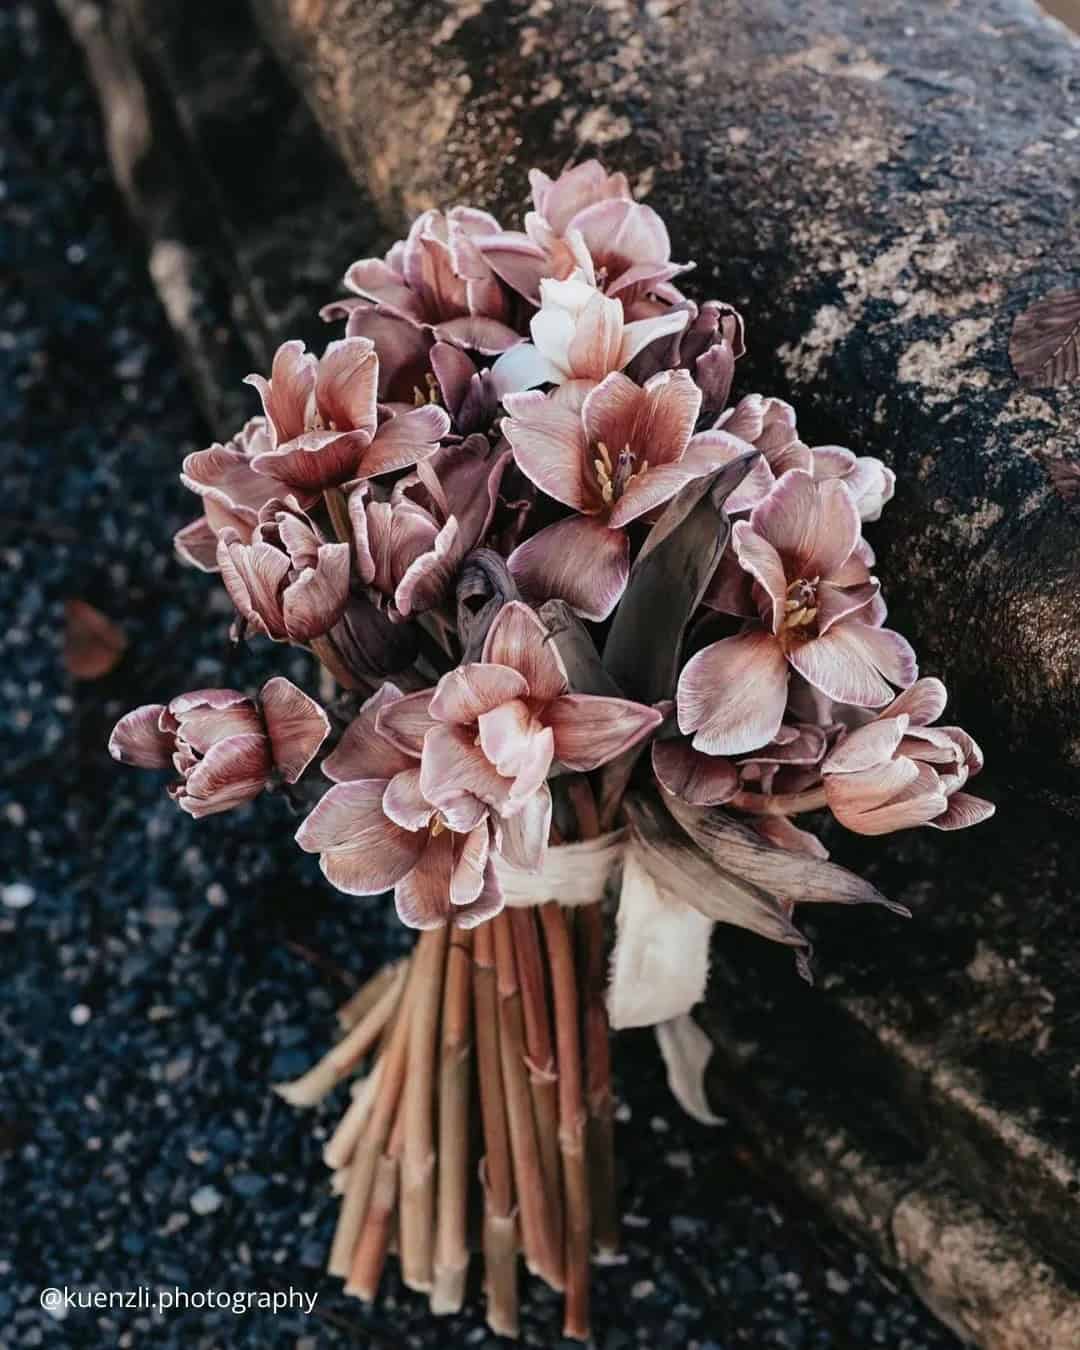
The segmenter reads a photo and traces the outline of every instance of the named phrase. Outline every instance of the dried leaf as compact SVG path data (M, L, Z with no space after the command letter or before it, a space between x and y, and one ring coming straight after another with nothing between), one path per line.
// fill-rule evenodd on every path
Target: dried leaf
M784 901L798 903L879 904L904 917L911 917L905 907L889 900L866 880L844 868L806 853L789 851L770 843L720 809L692 806L665 792L664 802L669 813L689 837L716 866Z
M459 573L456 596L457 610L457 629L462 645L462 663L479 661L488 631L503 604L520 598L516 585L508 570L504 559L491 549L478 547L466 557Z
M104 677L116 667L127 647L127 640L122 630L110 619L90 604L80 599L69 599L66 603L65 663L71 676L79 680L94 680Z
M754 451L731 462L715 474L689 483L670 501L652 530L631 571L627 589L617 609L604 649L604 667L627 696L649 704L673 697L685 631L704 594L727 543L731 528L722 504L742 481L760 452Z
M1055 290L1035 303L1015 319L1009 345L1009 356L1018 377L1027 384L1055 386L1076 379L1080 373L1080 289Z
M794 948L808 948L808 941L792 923L786 905L766 891L722 869L679 829L657 800L633 794L625 799L624 806L632 828L633 844L639 859L660 891L669 894L682 903L691 905L710 919L745 928L769 939Z

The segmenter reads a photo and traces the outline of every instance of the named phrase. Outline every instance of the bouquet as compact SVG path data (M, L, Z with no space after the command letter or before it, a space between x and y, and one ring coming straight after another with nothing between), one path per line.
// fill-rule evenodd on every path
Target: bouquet
M863 527L892 499L895 477L878 459L801 441L788 403L755 393L729 400L745 327L729 304L687 298L663 220L593 160L555 177L532 171L533 207L517 232L477 208L426 211L384 258L356 261L323 317L345 327L319 357L294 340L278 348L268 378L250 375L263 407L230 441L187 456L181 479L202 500L203 514L175 538L183 559L220 577L236 609L234 635L302 646L321 664L320 701L280 676L259 691L199 690L126 714L109 741L117 760L175 773L168 793L199 818L281 789L307 811L295 836L335 888L353 897L392 893L400 920L420 934L409 958L379 973L340 1010L341 1039L307 1075L278 1089L293 1104L313 1104L351 1076L351 1101L324 1152L342 1203L328 1268L362 1299L374 1298L389 1250L396 1246L404 1280L442 1314L461 1308L473 1246L482 1249L488 1321L498 1333L517 1331L519 1253L529 1271L565 1293L565 1334L587 1337L589 1262L618 1250L609 1027L655 1025L675 1097L700 1119L711 1120L703 1082L709 1042L688 1014L704 993L712 925L738 924L790 947L808 976L810 948L792 919L796 903L888 903L868 882L833 864L802 816L826 811L855 833L971 826L994 810L965 789L982 756L965 731L938 724L947 697L940 680L919 677L912 646L890 627ZM607 954L604 896L616 901L614 950Z

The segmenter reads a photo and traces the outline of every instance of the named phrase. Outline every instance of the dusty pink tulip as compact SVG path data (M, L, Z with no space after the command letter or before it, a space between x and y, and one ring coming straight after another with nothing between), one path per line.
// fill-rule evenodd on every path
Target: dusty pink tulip
M503 907L492 859L492 829L485 810L463 801L438 810L421 794L419 757L404 752L377 731L378 713L402 700L401 691L387 682L364 705L322 767L334 783L302 824L295 838L304 850L320 854L321 869L334 886L348 894L367 895L394 889L397 912L405 925L422 929L439 927L450 921L469 928L491 917Z
M352 491L348 503L360 580L392 602L393 613L404 617L436 607L446 601L463 560L484 538L494 514L501 477L510 456L508 449L494 450L483 435L474 435L457 445L447 447L419 466L416 474L398 480L388 501L374 500L365 484Z
M746 626L738 635L713 643L692 657L679 678L677 701L679 727L686 734L694 733L694 747L716 755L736 755L760 748L775 738L787 707L790 670L798 671L809 683L835 701L865 708L879 707L894 697L891 686L908 687L918 675L912 647L898 634L881 626L885 613L877 581L870 576L860 545L860 517L850 492L835 479L817 485L810 474L796 468L783 474L767 498L732 533L739 565L752 575L760 621Z
M185 458L180 476L182 484L203 498L204 515L179 531L174 538L175 549L185 561L207 572L217 572L217 538L225 528L233 528L247 543L258 521L258 510L273 498L288 495L287 485L264 473L257 472L252 466L253 458L272 448L265 417L251 418L236 435L223 445L216 443Z
M741 316L731 307L719 301L708 301L699 308L692 300L683 300L671 308L685 310L689 317L685 329L645 348L630 364L626 372L640 384L663 369L687 369L703 393L702 412L709 415L719 413L726 405L733 379L736 361L745 353L744 328Z
M247 377L261 395L272 446L255 456L251 464L257 472L267 474L299 493L313 493L351 479L368 478L408 467L434 453L451 424L444 409L431 404L393 414L377 403L379 360L373 342L358 336L330 343L321 359L306 351L300 341L285 342L276 353L269 382L257 374Z
M217 562L225 587L239 614L247 635L261 634L276 640L306 643L328 632L344 614L350 591L350 545L327 541L293 496L283 500L273 500L262 507L248 543L230 526L220 532L217 548Z
M662 718L658 711L620 698L571 694L564 666L543 623L527 605L513 601L500 610L486 637L482 662L464 665L444 676L434 690L411 695L385 707L378 716L377 728L405 753L421 757L419 788L424 798L442 810L490 810L500 825L500 852L513 865L534 870L542 863L550 825L551 797L546 779L554 761L576 771L589 771L617 756L654 730Z
M363 259L352 264L345 276L345 286L361 299L361 305L375 305L383 317L403 320L412 327L429 331L437 339L490 355L503 351L521 337L513 325L516 307L477 243L502 232L498 222L486 212L458 206L447 213L429 209L416 219L406 239L395 244L383 259ZM354 306L347 300L328 307L334 317Z
M610 614L625 588L629 572L629 544L624 527L668 501L686 483L749 451L750 447L722 430L693 434L702 395L686 370L661 372L641 387L622 374L611 374L594 388L580 381L564 384L547 396L530 392L506 397L503 429L520 470L539 488L578 513L544 529L516 549L508 564L528 599L562 598L587 619L602 620Z
M848 449L837 446L819 446L811 449L812 464L811 469L816 481L835 479L842 481L854 498L861 518L865 522L873 522L879 519L885 505L892 499L895 489L895 473L876 458L868 456L857 457Z
M627 323L621 300L606 295L581 271L564 280L545 279L540 283L541 306L530 322L532 342L518 344L502 354L490 370L494 390L501 397L546 383L560 384L575 380L598 382L611 373L622 370L650 343L684 329L690 315L683 309L670 308L658 315Z
M681 298L670 280L691 265L671 262L669 234L661 218L651 207L634 201L626 177L620 173L609 175L595 159L572 167L554 180L539 170L530 171L534 210L525 217L525 234L509 231L476 240L491 267L515 290L535 304L539 302L543 278L566 279L575 269L584 269L608 295L617 295L630 304L640 294L660 294L667 304Z
M974 740L960 728L931 726L945 709L946 691L939 679L926 678L907 689L872 721L845 735L825 760L823 770L826 798L830 809L843 826L857 833L875 835L925 825L948 830L969 827L993 816L995 805L961 790L983 766L982 754Z
M181 780L166 789L182 809L196 818L218 813L250 801L279 778L290 784L298 781L329 733L329 720L321 707L288 680L278 676L265 683L257 700L233 690L216 689L196 691L175 698L167 705L144 705L127 714L117 724L110 737L109 752L119 762L146 768L174 768Z

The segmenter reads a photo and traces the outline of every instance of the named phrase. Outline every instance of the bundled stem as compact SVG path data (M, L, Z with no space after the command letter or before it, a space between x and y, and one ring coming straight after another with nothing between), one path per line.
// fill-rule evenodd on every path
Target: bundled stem
M551 974L559 1076L559 1139L563 1168L565 1216L565 1296L564 1335L584 1340L589 1336L589 1259L590 1225L589 1197L585 1152L585 1113L582 1090L578 992L570 937L563 911L554 900L539 907Z
M471 1036L471 931L455 931L447 955L442 1014L442 1034L438 1092L439 1104L437 1228L430 1310L436 1314L454 1313L462 1308L469 1257L467 1228L469 1207L468 1194L469 1127L472 1049Z
M528 1270L546 1280L555 1290L562 1287L562 1263L553 1215L549 1210L527 1071L524 1020L509 916L504 912L492 921L494 940L499 1012L499 1045L515 1182L519 1201L523 1248Z
M427 1293L432 1289L435 1215L434 1069L445 960L449 929L445 927L421 934L415 958L417 992L411 1008L403 1114L404 1140L401 1167L400 1249L403 1280L408 1287Z
M518 1304L516 1258L516 1218L510 1149L500 1059L497 995L492 924L488 923L477 929L474 941L474 992L478 1073L485 1153L481 1163L481 1179L484 1191L483 1241L489 1326L498 1334L517 1337L518 1331Z

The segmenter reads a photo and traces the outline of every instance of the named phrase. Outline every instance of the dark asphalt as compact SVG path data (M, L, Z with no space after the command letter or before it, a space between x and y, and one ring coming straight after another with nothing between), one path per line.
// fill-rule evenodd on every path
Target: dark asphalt
M162 795L160 780L112 765L103 748L110 723L129 706L209 684L253 685L275 664L311 687L306 658L279 650L233 651L226 640L229 616L214 582L178 566L168 538L195 510L175 477L182 454L206 440L106 165L94 102L61 21L44 3L0 9L0 94L5 132L0 142L0 461L4 491L0 504L0 1276L0 1350L18 1346L371 1347L493 1345L474 1298L463 1316L438 1323L391 1277L374 1312L346 1299L320 1272L336 1215L319 1149L340 1104L304 1117L269 1094L268 1083L299 1071L326 1047L334 1006L354 982L407 942L386 904L351 901L330 891L287 838L294 824L282 800L198 823L181 816ZM605 1350L633 1347L942 1350L957 1343L857 1250L754 1175L733 1130L708 1131L682 1118L666 1095L650 1037L636 1034L617 1043L626 1263L595 1272L596 1343ZM161 1288L319 1292L316 1314L72 1310L58 1319L38 1306L44 1285L92 1290ZM73 685L62 666L63 602L81 596L123 624L131 646L119 668L103 681ZM536 1286L524 1299L524 1343L559 1345L557 1298Z

